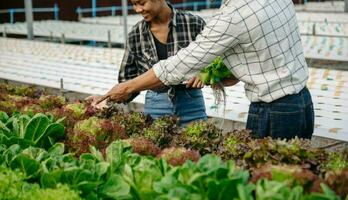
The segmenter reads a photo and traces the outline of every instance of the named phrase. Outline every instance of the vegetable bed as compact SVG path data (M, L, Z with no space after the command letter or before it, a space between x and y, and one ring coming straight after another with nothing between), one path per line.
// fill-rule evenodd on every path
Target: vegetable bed
M16 87L1 83L0 88L0 199L140 199L181 199L193 200L204 199L240 199L244 200L289 199L325 199L329 200L339 199L348 200L348 151L330 153L322 149L312 147L309 140L294 139L287 141L268 138L259 139L247 130L234 130L224 133L212 124L204 122L196 122L184 127L179 127L177 117L165 117L155 120L140 113L125 113L114 107L99 111L92 108L88 102L68 102L64 97L49 95L29 87Z

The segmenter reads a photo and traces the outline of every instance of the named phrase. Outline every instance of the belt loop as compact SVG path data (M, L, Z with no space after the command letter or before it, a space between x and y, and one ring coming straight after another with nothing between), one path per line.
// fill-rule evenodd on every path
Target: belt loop
M302 103L304 109L306 106L305 95L304 94L306 90L306 85L300 92L300 96Z

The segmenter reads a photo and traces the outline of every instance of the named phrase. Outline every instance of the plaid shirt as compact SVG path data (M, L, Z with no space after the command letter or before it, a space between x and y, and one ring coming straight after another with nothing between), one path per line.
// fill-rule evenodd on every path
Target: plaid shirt
M305 59L293 3L291 0L225 0L215 15L207 24L201 34L197 36L196 41L191 43L187 48L182 49L174 56L160 62L153 67L156 76L166 85L179 83L195 76L201 69L209 64L218 56L222 56L224 62L229 68L235 77L244 82L246 95L251 102L271 102L284 96L297 93L304 88L308 79L308 68Z
M119 72L119 76L118 80L120 83L138 76L150 69L153 65L159 61L153 36L151 32L149 24L144 19L135 25L129 33L125 52ZM197 35L203 30L205 23L203 19L198 16L176 10L169 4L173 12L173 16L169 25L169 32L167 42L168 57L175 55L180 49L188 46L190 42L194 41Z

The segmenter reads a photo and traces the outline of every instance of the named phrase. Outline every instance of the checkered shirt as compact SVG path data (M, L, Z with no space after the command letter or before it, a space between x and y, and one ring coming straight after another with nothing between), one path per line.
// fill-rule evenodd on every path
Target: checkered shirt
M127 43L125 52L119 72L119 76L118 80L120 83L136 77L150 69L153 65L159 61L153 36L151 32L149 24L144 19L136 24L128 35ZM197 35L203 30L205 23L201 17L184 12L176 10L169 4L173 12L173 16L169 25L170 30L168 36L167 43L168 57L175 55L180 49L188 46L190 42L194 41Z
M153 66L156 75L165 85L176 84L194 77L203 68L212 62L217 56L221 56L224 62L229 68L235 77L245 83L245 89L246 95L251 102L270 102L287 95L297 93L305 86L308 79L308 69L303 52L298 25L292 0L227 0L222 3L220 8L213 18L208 22L201 34L197 36L196 41L191 43L188 47L180 50L176 55L164 60Z

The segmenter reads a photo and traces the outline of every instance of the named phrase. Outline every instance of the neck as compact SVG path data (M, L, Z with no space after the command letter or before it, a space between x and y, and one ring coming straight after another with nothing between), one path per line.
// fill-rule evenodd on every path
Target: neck
M151 25L155 24L158 25L168 24L172 17L172 11L166 2L164 2L162 8L161 7L161 12L151 21Z

